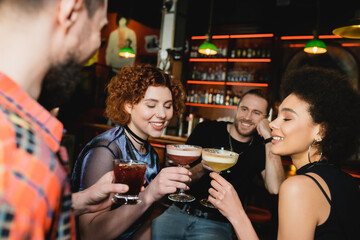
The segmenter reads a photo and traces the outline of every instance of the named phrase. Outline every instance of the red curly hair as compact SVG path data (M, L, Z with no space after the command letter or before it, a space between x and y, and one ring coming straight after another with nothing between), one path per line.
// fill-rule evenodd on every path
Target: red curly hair
M130 114L125 109L125 103L128 102L133 105L139 103L144 98L145 93L149 86L163 86L169 88L172 95L174 116L178 116L184 109L184 99L185 97L183 85L178 81L172 78L162 70L154 66L147 64L139 64L141 65L123 67L111 80L107 87L108 95L106 102L106 106L105 115L115 124L123 126L129 123L130 119Z

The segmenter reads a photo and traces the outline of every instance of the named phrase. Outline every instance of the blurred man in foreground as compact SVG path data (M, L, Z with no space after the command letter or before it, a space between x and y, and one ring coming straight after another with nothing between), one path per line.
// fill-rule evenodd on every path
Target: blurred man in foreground
M111 205L111 192L126 192L128 187L118 184L110 184L113 180L113 172L108 173L90 188L85 191L71 195L66 169L67 163L62 160L60 149L63 125L36 101L43 89L44 99L60 101L59 99L67 100L70 93L75 86L74 75L95 52L100 44L100 31L106 24L107 0L0 0L0 166L0 215L5 217L0 218L0 228L1 238L18 239L48 239L59 238L66 239L75 238L74 215L101 210Z

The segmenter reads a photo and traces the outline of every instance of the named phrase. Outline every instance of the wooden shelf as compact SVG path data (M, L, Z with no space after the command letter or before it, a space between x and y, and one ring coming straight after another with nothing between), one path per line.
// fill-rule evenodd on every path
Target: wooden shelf
M236 106L229 106L223 105L207 104L191 103L186 103L187 106L205 107L214 108L232 109L236 109L238 107Z
M267 58L231 58L227 60L229 61L227 62L234 62L251 63L270 63L271 61L271 59Z
M188 79L187 84L195 84L210 85L225 85L225 82L223 81L214 81L198 80L189 80Z
M246 86L261 87L268 87L268 83L259 83L243 82L226 82L226 85L237 86Z
M224 58L191 58L190 57L189 62L233 62L252 63L270 63L271 61L271 59L267 58L228 58L230 59Z
M197 50L200 43L207 39L205 36L191 36L191 51L188 58L189 68L189 74L186 80L186 85L190 101L186 103L187 111L205 119L215 120L221 118L232 118L238 106L227 106L225 103L233 104L234 100L239 99L243 93L255 88L266 90L271 83L271 77L270 70L273 63L270 52L274 52L274 42L275 38L273 33L266 33L262 34L234 34L212 35L213 43L221 49L217 55L207 57L207 56L198 54ZM220 101L208 101L212 103L222 102L225 105L211 104L204 104L204 100L207 95L206 92L210 94L213 91L215 95L218 91L221 97ZM193 94L197 98L193 100Z
M242 82L233 82L215 81L197 80L189 80L188 79L187 84L193 84L210 85L221 85L238 86L245 86L262 87L268 87L268 84L266 83L260 83Z
M191 58L190 57L189 62L228 62L228 59L226 58Z
M230 39L246 38L250 38L248 39L255 38L270 38L274 37L274 34L272 33L268 33L264 34L245 34L227 35L212 35L212 39L227 39L232 38ZM191 39L194 40L204 40L208 37L204 36L192 36Z

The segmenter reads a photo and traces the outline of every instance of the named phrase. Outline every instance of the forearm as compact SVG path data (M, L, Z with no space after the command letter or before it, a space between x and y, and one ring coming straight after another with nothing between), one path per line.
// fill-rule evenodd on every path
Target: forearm
M75 216L78 216L83 214L89 212L88 207L87 209L88 205L86 203L85 195L82 190L81 192L72 193L72 206Z
M240 209L236 209L234 213L232 218L229 218L230 223L233 225L236 235L239 240L253 240L258 239L258 237L254 229L250 220L244 210L242 208Z
M266 155L265 174L264 179L265 185L270 194L278 194L279 192L280 186L283 181L284 181L285 177L284 170L280 156L273 154L272 155L271 149L272 143L267 143L266 146Z
M82 239L100 239L104 240L109 239L114 239L126 231L138 218L142 216L147 209L152 205L144 200L140 204L134 205L124 205L114 210L101 212L102 213L86 214L80 216L80 231Z

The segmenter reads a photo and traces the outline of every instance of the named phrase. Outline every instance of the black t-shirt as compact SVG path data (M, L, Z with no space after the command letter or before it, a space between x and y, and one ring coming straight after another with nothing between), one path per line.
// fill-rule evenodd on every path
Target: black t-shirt
M263 139L256 132L251 142L243 143L231 138L227 130L228 122L206 121L197 125L187 141L187 144L196 145L206 148L219 148L224 147L224 149L230 149L229 136L231 139L231 143L234 152L236 152L240 154L236 165L229 169L221 172L221 175L233 185L243 203L246 201L252 186L252 181L254 177L265 169L265 147L263 143ZM202 178L192 184L190 187L189 193L196 197L196 202L204 198L208 199L209 191L211 178L207 172ZM201 158L190 165L193 166L201 162Z

